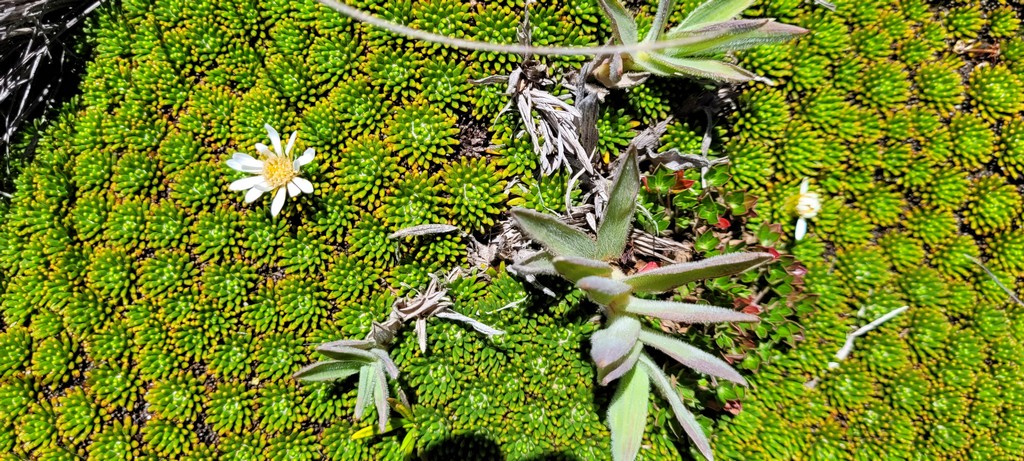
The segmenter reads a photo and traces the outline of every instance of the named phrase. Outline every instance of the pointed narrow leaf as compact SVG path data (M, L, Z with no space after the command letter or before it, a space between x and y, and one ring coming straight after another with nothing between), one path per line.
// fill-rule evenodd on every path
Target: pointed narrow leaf
M377 425L371 425L362 428L351 435L350 438L352 440L357 440L365 438L380 435L392 431L394 428L392 424L388 424L384 431L381 431Z
M512 214L522 231L530 238L538 242L554 256L572 256L588 258L592 258L596 255L595 244L594 240L579 230L563 223L553 216L522 208L512 209Z
M664 30L666 23L675 3L675 0L659 0L655 17L649 30L643 42L653 42L658 40Z
M500 335L504 334L504 331L491 327L470 317L461 314L449 309L445 309L435 313L435 316L464 323L468 325L478 332L490 337L491 336Z
M630 353L637 341L641 330L641 324L639 320L630 316L619 316L612 319L606 327L593 333L590 338L591 344L591 357L599 369L606 369L620 361Z
M700 261L675 264L636 274L625 278L623 282L632 286L634 291L640 293L662 293L694 281L714 278L741 273L760 264L772 260L773 256L768 253L731 253L708 258Z
M637 162L637 154L635 145L630 144L627 150L627 156L616 173L609 194L609 201L597 233L598 259L607 259L621 256L626 245L629 233L631 228L636 206L636 200L640 185L639 172Z
M460 229L456 226L445 224L425 224L401 229L388 235L387 239L396 239L414 236L418 236L451 233Z
M695 28L712 23L730 20L738 16L753 4L754 0L709 0L696 8L679 24L672 29L671 32Z
M662 371L645 353L640 358L638 368L644 369L648 373L650 381L658 389L660 394L668 401L678 422L704 457L709 461L713 461L713 453L708 440L703 430L692 413L685 407L676 390Z
M786 41L806 33L806 29L766 19L759 20L737 20L713 24L699 29L683 32L674 36L669 37L673 39L691 36L701 39L690 44L686 44L671 48L662 53L675 57L709 56L728 52L744 50L761 45Z
M380 364L376 364L373 371L375 388L374 393L374 401L378 416L378 422L381 433L385 431L390 413L390 407L388 403L389 390L387 378Z
M598 367L598 383L601 385L606 385L630 371L635 365L643 350L643 343L636 342L633 346L629 353L624 356L623 358L607 367Z
M377 344L370 340L339 340L331 342L324 343L319 346L321 348L336 348L345 347L368 350Z
M725 308L706 305L666 301L650 300L632 298L625 309L627 313L652 317L682 323L694 323L703 324L725 322L756 322L760 320L757 316Z
M537 275L541 274L548 275L555 275L557 272L553 265L551 254L546 251L541 251L510 267L516 273L524 275Z
M577 286L584 291L591 300L600 305L606 307L614 312L620 311L630 302L632 287L624 283L605 277L589 276L581 279L577 282Z
M645 368L634 367L620 382L608 410L608 424L611 434L613 461L633 461L638 453L641 445L642 437L646 427L646 419L648 410L649 386L649 378Z
M585 258L571 257L557 257L552 261L555 269L562 277L574 283L587 276L610 277L613 271L612 267L606 263L599 261Z
M721 378L746 386L746 380L726 362L714 356L681 341L662 334L647 330L640 330L639 340L646 345L658 349L684 365L700 372Z
M359 381L355 413L356 419L361 419L365 409L371 402L373 398L373 389L374 371L375 365L369 364L361 367L359 374Z
M771 81L735 65L713 59L681 58L676 58L656 52L651 52L633 62L641 70L664 76L682 76L706 79L719 82L736 83L742 83L752 81L759 81L771 84Z
M397 379L399 375L399 371L396 365L385 350L380 348L375 348L370 350L379 360L384 369L392 379Z
M613 36L620 42L627 45L636 44L638 41L638 33L636 24L633 15L621 4L619 0L597 0L602 9L612 24L612 28Z
M365 363L361 362L332 360L315 363L307 366L301 369L292 376L299 381L316 382L334 381L344 379L352 375L356 374Z
M427 338L426 323L426 319L421 317L416 319L414 329L417 335L419 345L421 352L425 354L427 350Z
M318 347L316 350L323 355L336 360L349 360L362 361L366 363L370 363L377 360L376 356L366 350L343 346L332 345L336 343L327 343Z

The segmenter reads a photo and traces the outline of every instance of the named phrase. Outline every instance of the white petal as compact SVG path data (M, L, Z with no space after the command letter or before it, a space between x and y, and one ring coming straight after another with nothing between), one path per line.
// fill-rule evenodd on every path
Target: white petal
M295 184L302 192L307 194L311 194L315 191L311 182L303 178L299 177L294 177L291 182Z
M245 203L251 203L260 197L265 191L255 187L250 189L245 195L244 199Z
M294 160L293 164L293 168L296 170L309 163L314 159L315 153L314 148L310 147L311 148L307 148L301 156Z
M237 180L233 182L229 185L229 189L234 191L238 191L252 189L258 184L264 181L264 178L261 176L252 176Z
M807 229L807 221L803 218L798 218L796 225L795 236L795 240L799 241L805 236Z
M271 210L272 216L277 216L283 207L285 200L287 194L285 188L279 188L276 193L273 200Z
M294 197L300 194L300 190L293 182L289 182L288 184L287 182L287 188L288 192L291 197Z
M803 194L807 193L809 189L809 179L805 178L802 181L800 188L800 193Z
M265 180L261 182L252 187L259 189L264 192L268 192L274 189Z
M249 173L261 173L263 169L263 162L254 158L247 154L237 152L225 163L230 167L238 171Z
M291 134L291 135L287 144L285 148L285 155L290 155L290 151L291 151L293 147L297 137L297 131L296 131Z
M258 152L259 152L265 156L275 156L275 155L265 144L261 143L256 143L255 146Z
M277 131L273 127L268 124L265 124L265 128L271 141L274 148L274 152L279 155L284 155L284 152L282 148L281 139Z

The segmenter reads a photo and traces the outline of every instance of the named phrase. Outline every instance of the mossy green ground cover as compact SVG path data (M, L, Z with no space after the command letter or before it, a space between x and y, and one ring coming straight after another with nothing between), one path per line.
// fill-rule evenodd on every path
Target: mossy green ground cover
M454 235L392 242L386 234L413 225L444 221L485 236L509 205L559 208L566 178L533 179L538 164L527 139L513 139L515 118L494 118L506 101L502 86L471 86L466 79L510 72L517 57L458 51L403 39L351 21L310 1L233 2L125 1L99 13L89 31L96 50L79 98L47 127L34 162L21 177L2 228L3 331L0 338L0 413L0 452L13 459L399 459L404 431L353 441L350 436L375 420L352 421L355 385L298 385L289 375L314 359L313 346L328 340L361 337L389 311L392 299L426 283L429 274L464 263L468 239ZM937 7L921 1L840 1L836 13L800 1L774 1L751 12L807 27L813 33L797 42L746 52L740 62L779 84L746 88L739 96L739 111L723 124L717 149L732 158L730 189L748 189L759 197L758 216L729 216L755 232L761 223L779 222L792 234L792 198L804 177L826 201L807 238L793 249L809 270L804 282L818 300L801 320L804 340L791 350L786 342L788 304L770 296L762 303L779 318L769 330L729 332L727 327L688 332L695 344L739 357L753 388L745 391L681 373L688 403L705 410L718 457L741 459L1018 459L1024 451L1021 309L964 255L980 256L1010 287L1024 272L1024 236L1019 229L1024 168L1024 46L1013 5ZM611 392L597 388L585 348L593 311L577 306L578 294L549 300L496 267L488 283L465 282L452 287L457 309L508 333L491 341L456 323L432 322L428 354L419 353L414 334L402 336L393 353L416 405L417 451L426 457L605 459L609 440L602 416ZM288 201L281 216L270 218L268 196L248 207L226 184L240 177L223 160L266 140L262 124L300 133L298 148L315 147L318 157L302 170L317 191ZM521 4L432 1L357 2L377 15L449 35L513 43ZM610 100L600 119L602 153L612 158L641 127L686 109L681 94L698 88L655 79ZM597 44L608 38L594 3L563 1L532 8L535 44ZM643 459L675 459L690 452L663 408L651 413ZM852 357L832 371L826 365L853 328L906 303L911 310L858 341ZM675 122L662 140L666 147L699 149L701 126ZM729 299L753 294L727 284L702 288ZM552 64L563 69L583 59L561 59ZM527 296L525 306L501 309Z

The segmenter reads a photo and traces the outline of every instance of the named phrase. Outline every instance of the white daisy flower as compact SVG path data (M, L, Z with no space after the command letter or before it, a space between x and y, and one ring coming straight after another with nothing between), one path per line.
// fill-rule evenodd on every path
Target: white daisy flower
M271 212L275 217L283 207L287 195L294 197L302 193L310 194L314 191L312 182L298 176L300 168L313 160L315 153L313 148L306 149L301 156L293 160L290 154L296 140L297 132L292 133L286 146L282 149L281 139L277 131L267 123L265 128L272 143L273 150L261 143L256 143L255 147L263 159L259 160L245 153L237 152L225 163L231 168L241 172L257 175L233 181L228 188L237 191L247 190L244 199L247 204L253 202L266 192L271 192L273 196Z
M800 192L797 197L795 209L798 219L796 224L795 237L797 241L801 240L805 235L807 230L807 220L814 218L822 208L819 196L816 192L809 192L809 180L805 178L801 183Z

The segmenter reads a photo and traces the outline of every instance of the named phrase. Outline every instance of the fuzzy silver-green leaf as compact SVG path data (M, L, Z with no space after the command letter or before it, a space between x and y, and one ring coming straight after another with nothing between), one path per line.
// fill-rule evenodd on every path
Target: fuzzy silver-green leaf
M373 401L373 392L375 373L374 369L376 368L375 364L368 364L361 367L359 373L359 380L356 405L355 410L355 415L356 419L361 419L365 408Z
M681 323L702 324L726 322L755 322L761 320L757 316L725 308L707 305L667 301L641 299L633 297L625 308L625 312L632 314L652 317Z
M629 354L637 342L641 329L641 322L633 316L618 316L610 319L606 327L593 333L590 338L591 344L591 357L599 370L611 368Z
M629 353L619 360L606 367L597 367L598 374L597 378L600 385L606 385L622 376L634 367L643 350L643 344L638 342L633 345Z
M652 384L658 389L660 394L668 401L678 422L704 457L709 461L713 461L713 453L706 435L694 416L684 405L675 388L657 365L644 353L640 358L638 368L646 371Z
M609 201L597 233L598 259L606 259L620 257L626 245L631 228L636 206L637 195L640 187L639 173L636 148L631 144L627 151L627 155L614 177L609 194Z
M553 266L559 275L574 283L587 276L610 277L613 271L612 267L606 263L592 259L573 257L558 257L553 260Z
M632 275L623 279L623 282L632 286L634 291L640 293L660 293L669 291L686 284L698 280L716 278L741 273L774 258L770 253L731 253L708 258L700 261L680 263Z
M520 228L528 237L542 245L553 256L573 256L593 259L597 255L595 241L580 230L563 223L553 216L522 208L514 208L512 214Z
M382 366L378 363L373 367L374 381L374 401L378 416L378 422L381 432L384 432L387 424L390 412L390 407L388 403L389 392L388 381Z
M639 332L639 340L646 345L653 347L663 352L682 364L695 370L709 375L721 378L746 386L747 382L741 375L726 362L708 353L681 341L659 333L644 329Z
M630 461L634 460L639 451L646 426L646 420L648 409L648 399L650 391L647 371L640 367L635 367L620 380L619 385L608 409L608 424L611 434L612 455L614 461Z
M591 300L598 304L607 308L612 312L620 312L630 301L630 295L632 291L632 287L624 283L605 277L589 276L581 279L577 282L577 286L584 291Z
M670 31L670 34L683 30L690 29L713 23L730 20L738 16L753 4L754 0L710 0L695 8L687 17Z
M612 23L612 32L614 37L623 44L629 45L637 43L639 37L635 21L631 12L626 9L619 0L598 0L599 4L604 11L606 16Z
M693 43L671 48L662 53L679 58L701 56L711 56L722 53L744 50L761 45L782 42L803 34L808 30L799 27L780 23L767 19L736 20L713 24L700 28L681 32L669 38L676 39L690 36L702 39Z
M318 362L307 366L301 369L292 376L300 381L315 382L323 382L340 380L356 374L365 363L361 362L332 360L328 361Z

